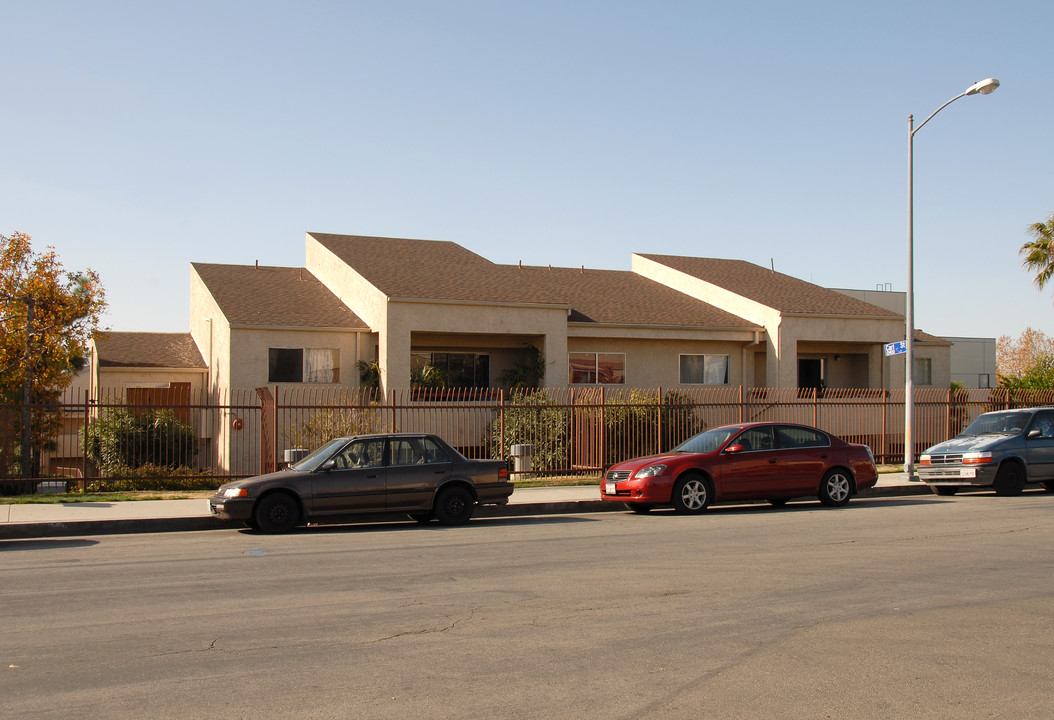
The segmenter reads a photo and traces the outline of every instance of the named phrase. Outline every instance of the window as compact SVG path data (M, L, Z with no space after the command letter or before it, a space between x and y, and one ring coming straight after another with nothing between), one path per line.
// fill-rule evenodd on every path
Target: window
M695 355L681 354L680 359L680 384L708 384L712 385L729 384L729 355Z
M625 353L569 353L569 379L571 384L625 384Z
M413 385L427 387L464 388L490 388L489 355L473 353L417 352L411 355L411 380Z
M268 359L268 382L315 383L339 383L339 350L320 348L269 348Z
M929 358L914 358L913 367L913 382L917 385L932 385L932 360Z
M990 388L990 375L986 373L978 374L978 388Z
M401 438L391 440L390 446L391 458L390 464L394 466L447 463L451 461L445 451L429 438Z
M760 427L752 428L746 430L733 441L733 444L738 444L742 446L744 451L750 451L769 450L773 449L774 445L772 430L772 426L764 426Z
M780 426L776 432L780 448L825 447L831 443L826 435L818 431L803 427L784 427Z

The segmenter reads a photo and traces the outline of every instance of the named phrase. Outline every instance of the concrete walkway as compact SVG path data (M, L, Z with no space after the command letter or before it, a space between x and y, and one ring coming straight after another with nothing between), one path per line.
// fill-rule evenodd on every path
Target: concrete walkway
M0 505L0 539L55 537L102 534L186 531L231 528L232 524L221 522L211 516L207 498L178 500L28 504ZM600 501L598 483L592 485L527 488L516 489L507 506L485 506L478 508L475 517L498 517L624 510L623 504ZM904 473L882 474L875 488L861 493L859 497L931 494L929 488L920 482L909 482Z

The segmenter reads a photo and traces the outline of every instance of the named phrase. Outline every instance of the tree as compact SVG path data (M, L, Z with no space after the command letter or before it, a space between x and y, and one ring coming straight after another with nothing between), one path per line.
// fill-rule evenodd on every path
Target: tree
M1001 336L997 342L997 371L1001 385L1004 378L1019 378L1025 376L1030 370L1047 358L1054 357L1054 340L1045 334L1029 327L1015 340L1008 336Z
M95 271L66 272L52 247L42 253L33 253L29 235L17 232L9 237L0 235L0 405L23 404L23 412L13 419L14 437L22 437L23 452L20 467L22 477L29 477L34 468L27 467L26 447L27 442L32 445L32 454L35 458L49 441L61 420L55 413L39 413L27 424L26 398L31 407L55 403L60 392L71 383L77 371L84 365L88 340L98 327L106 306L104 290ZM11 437L0 433L0 474L8 471ZM23 434L23 426L31 426L28 434Z
M1035 274L1033 281L1041 291L1054 276L1054 213L1046 221L1033 224L1027 229L1033 240L1020 247L1019 254L1024 255L1023 266Z

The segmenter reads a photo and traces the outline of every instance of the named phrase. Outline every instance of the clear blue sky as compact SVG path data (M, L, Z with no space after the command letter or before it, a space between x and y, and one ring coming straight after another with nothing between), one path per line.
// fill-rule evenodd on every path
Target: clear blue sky
M303 266L305 231L452 240L496 262L629 270L632 252L744 259L828 287L906 289L907 118L919 121L977 80L996 76L1003 84L993 95L961 98L915 135L916 325L935 335L996 337L1033 328L1054 336L1054 290L1039 292L1019 262L1027 226L1054 214L1054 3L1044 2L761 2L553 1L188 2L0 0L2 111L0 115L0 234L29 233L38 251L53 245L67 268L98 270L108 294L110 330L187 331L190 262Z

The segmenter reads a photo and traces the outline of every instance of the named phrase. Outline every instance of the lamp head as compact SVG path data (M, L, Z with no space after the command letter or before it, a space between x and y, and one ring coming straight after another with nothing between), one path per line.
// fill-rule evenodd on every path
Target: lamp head
M997 79L989 78L975 83L968 88L965 93L967 95L981 94L986 95L992 93L999 87L1000 83Z

